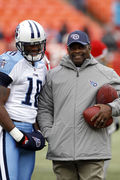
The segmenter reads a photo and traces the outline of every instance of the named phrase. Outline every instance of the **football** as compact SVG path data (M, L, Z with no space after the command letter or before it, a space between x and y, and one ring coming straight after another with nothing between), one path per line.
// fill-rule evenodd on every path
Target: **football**
M117 98L118 98L118 96L117 92L114 87L113 88L110 84L106 84L102 86L98 91L96 97L96 103L99 104L106 104L111 102Z
M100 108L101 107L95 106L91 106L93 107L88 107L85 111L84 109L83 115L86 122L92 127L94 127L95 120L94 122L93 120L91 123L91 118L96 114L99 112ZM112 124L113 120L112 116L107 122L105 126L103 127L107 127Z

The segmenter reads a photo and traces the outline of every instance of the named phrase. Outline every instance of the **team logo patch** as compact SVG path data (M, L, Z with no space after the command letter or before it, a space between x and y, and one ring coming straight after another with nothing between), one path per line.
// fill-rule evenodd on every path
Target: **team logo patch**
M90 84L94 87L96 87L98 84L95 82L90 80Z
M32 137L34 140L36 144L36 147L40 147L41 145L41 140L33 136Z
M5 59L2 59L2 61L0 61L0 67L3 68L4 68L4 67L7 62L6 63Z
M77 34L73 34L72 33L71 38L75 40L79 39L79 35Z

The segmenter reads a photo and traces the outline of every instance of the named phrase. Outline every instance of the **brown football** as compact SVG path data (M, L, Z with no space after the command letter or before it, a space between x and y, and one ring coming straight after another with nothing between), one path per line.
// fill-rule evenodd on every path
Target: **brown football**
M95 121L92 121L91 123L91 118L96 114L99 112L100 108L97 106L91 106L93 107L88 107L85 111L84 109L83 115L86 122L92 127L94 127L94 125ZM106 127L107 127L112 124L113 120L112 116L107 122L105 126Z
M98 91L96 97L96 103L99 104L106 104L111 102L117 98L118 98L118 95L116 89L109 84L106 84L102 86Z

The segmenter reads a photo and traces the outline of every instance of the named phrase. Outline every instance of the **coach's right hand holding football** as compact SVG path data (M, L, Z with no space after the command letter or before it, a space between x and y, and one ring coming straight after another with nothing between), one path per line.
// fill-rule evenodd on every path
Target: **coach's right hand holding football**
M112 109L109 105L105 104L96 104L98 105L94 105L100 107L100 111L91 119L92 122L95 121L94 126L96 128L104 128L106 125L107 121L111 118L112 114Z
M105 128L109 126L113 123L112 112L112 106L108 103L112 103L114 100L118 99L118 94L116 90L112 85L108 84L105 84L99 88L96 95L96 104L94 106L90 107L87 108L83 113L84 117L86 121L87 122L95 128Z

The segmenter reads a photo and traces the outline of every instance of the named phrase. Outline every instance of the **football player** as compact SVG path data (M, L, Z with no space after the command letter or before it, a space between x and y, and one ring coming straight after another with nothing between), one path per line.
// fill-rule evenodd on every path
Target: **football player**
M37 106L37 100L41 89L45 82L46 71L46 67L44 62L46 59L45 55L46 45L46 36L43 28L38 22L31 20L24 20L18 25L16 29L15 36L17 51L9 51L1 55L0 56L0 180L30 180L34 168L35 160L35 151L41 149L45 146L45 142L44 138L41 133L34 128L34 124L36 123Z

